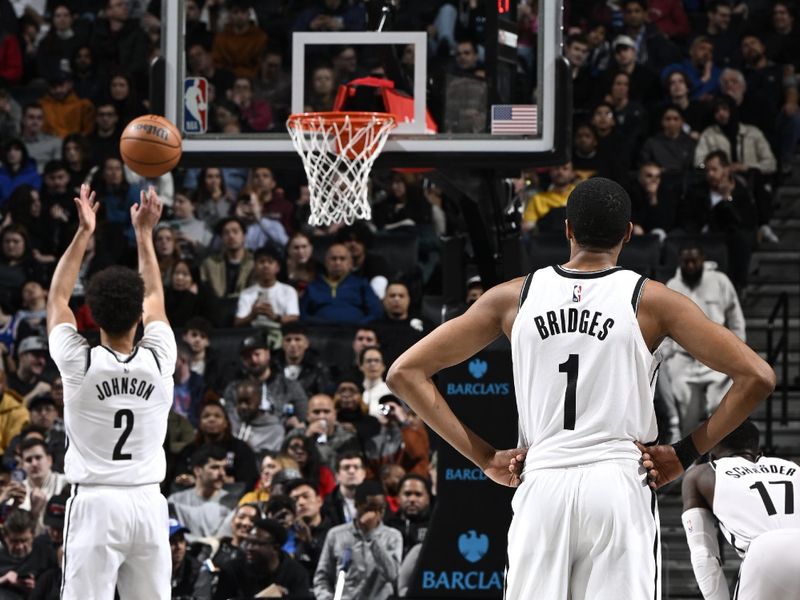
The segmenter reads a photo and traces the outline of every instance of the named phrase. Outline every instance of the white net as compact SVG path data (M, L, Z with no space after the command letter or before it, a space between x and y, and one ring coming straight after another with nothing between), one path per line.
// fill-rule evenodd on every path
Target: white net
M311 214L308 223L313 226L324 226L343 222L350 224L359 219L370 220L371 210L368 198L368 183L372 165L384 146L390 131L396 126L393 115L381 113L310 113L289 116L287 127L297 152L302 158L309 185Z

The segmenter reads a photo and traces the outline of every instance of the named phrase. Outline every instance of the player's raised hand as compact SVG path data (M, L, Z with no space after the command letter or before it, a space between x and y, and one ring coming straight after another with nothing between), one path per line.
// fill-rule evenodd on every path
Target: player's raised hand
M639 442L635 442L637 447L642 454L642 466L647 470L648 485L655 490L678 478L684 471L676 453L674 448L670 445L655 445L646 447Z
M95 201L95 193L88 184L82 184L80 190L79 196L74 198L79 218L79 229L85 232L93 233L96 225L96 214L99 207L99 203Z
M497 450L489 463L484 469L485 475L495 482L508 487L518 487L521 482L521 474L528 448L516 448L505 450Z
M154 229L161 217L163 205L157 195L153 186L149 186L148 191L140 191L140 202L131 206L131 217L134 228L138 231L149 233Z

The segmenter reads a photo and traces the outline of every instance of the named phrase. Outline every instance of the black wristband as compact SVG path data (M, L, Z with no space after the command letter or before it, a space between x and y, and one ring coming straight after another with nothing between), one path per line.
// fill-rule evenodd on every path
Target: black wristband
M683 468L685 470L701 456L692 439L691 435L690 435L671 445L676 453L677 457Z

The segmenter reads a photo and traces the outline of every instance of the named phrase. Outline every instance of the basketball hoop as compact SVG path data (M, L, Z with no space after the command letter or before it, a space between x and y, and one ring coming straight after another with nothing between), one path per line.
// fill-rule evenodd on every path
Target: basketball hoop
M370 220L371 208L367 197L369 177L373 163L382 150L390 132L396 125L395 117L387 113L359 112L317 112L291 115L287 121L287 128L297 151L303 162L309 185L311 214L308 223L313 226L324 226L342 222L351 224L358 219Z

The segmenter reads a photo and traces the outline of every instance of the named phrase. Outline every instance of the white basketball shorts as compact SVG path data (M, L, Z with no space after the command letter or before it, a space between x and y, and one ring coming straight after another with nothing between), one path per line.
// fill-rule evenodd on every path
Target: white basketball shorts
M121 600L169 600L171 596L171 553L169 543L167 502L156 484L133 487L76 485L67 503L64 531L62 600L107 600L114 597L115 586L119 589Z
M763 533L750 543L746 554L740 568L739 576L733 596L734 600L800 600L800 529L780 529Z
M658 512L655 495L646 484L644 470L634 460L613 460L575 467L534 470L527 474L512 500L513 516L508 538L508 564L505 595L506 600L546 599L551 600L657 600L661 599L660 580L660 545Z

